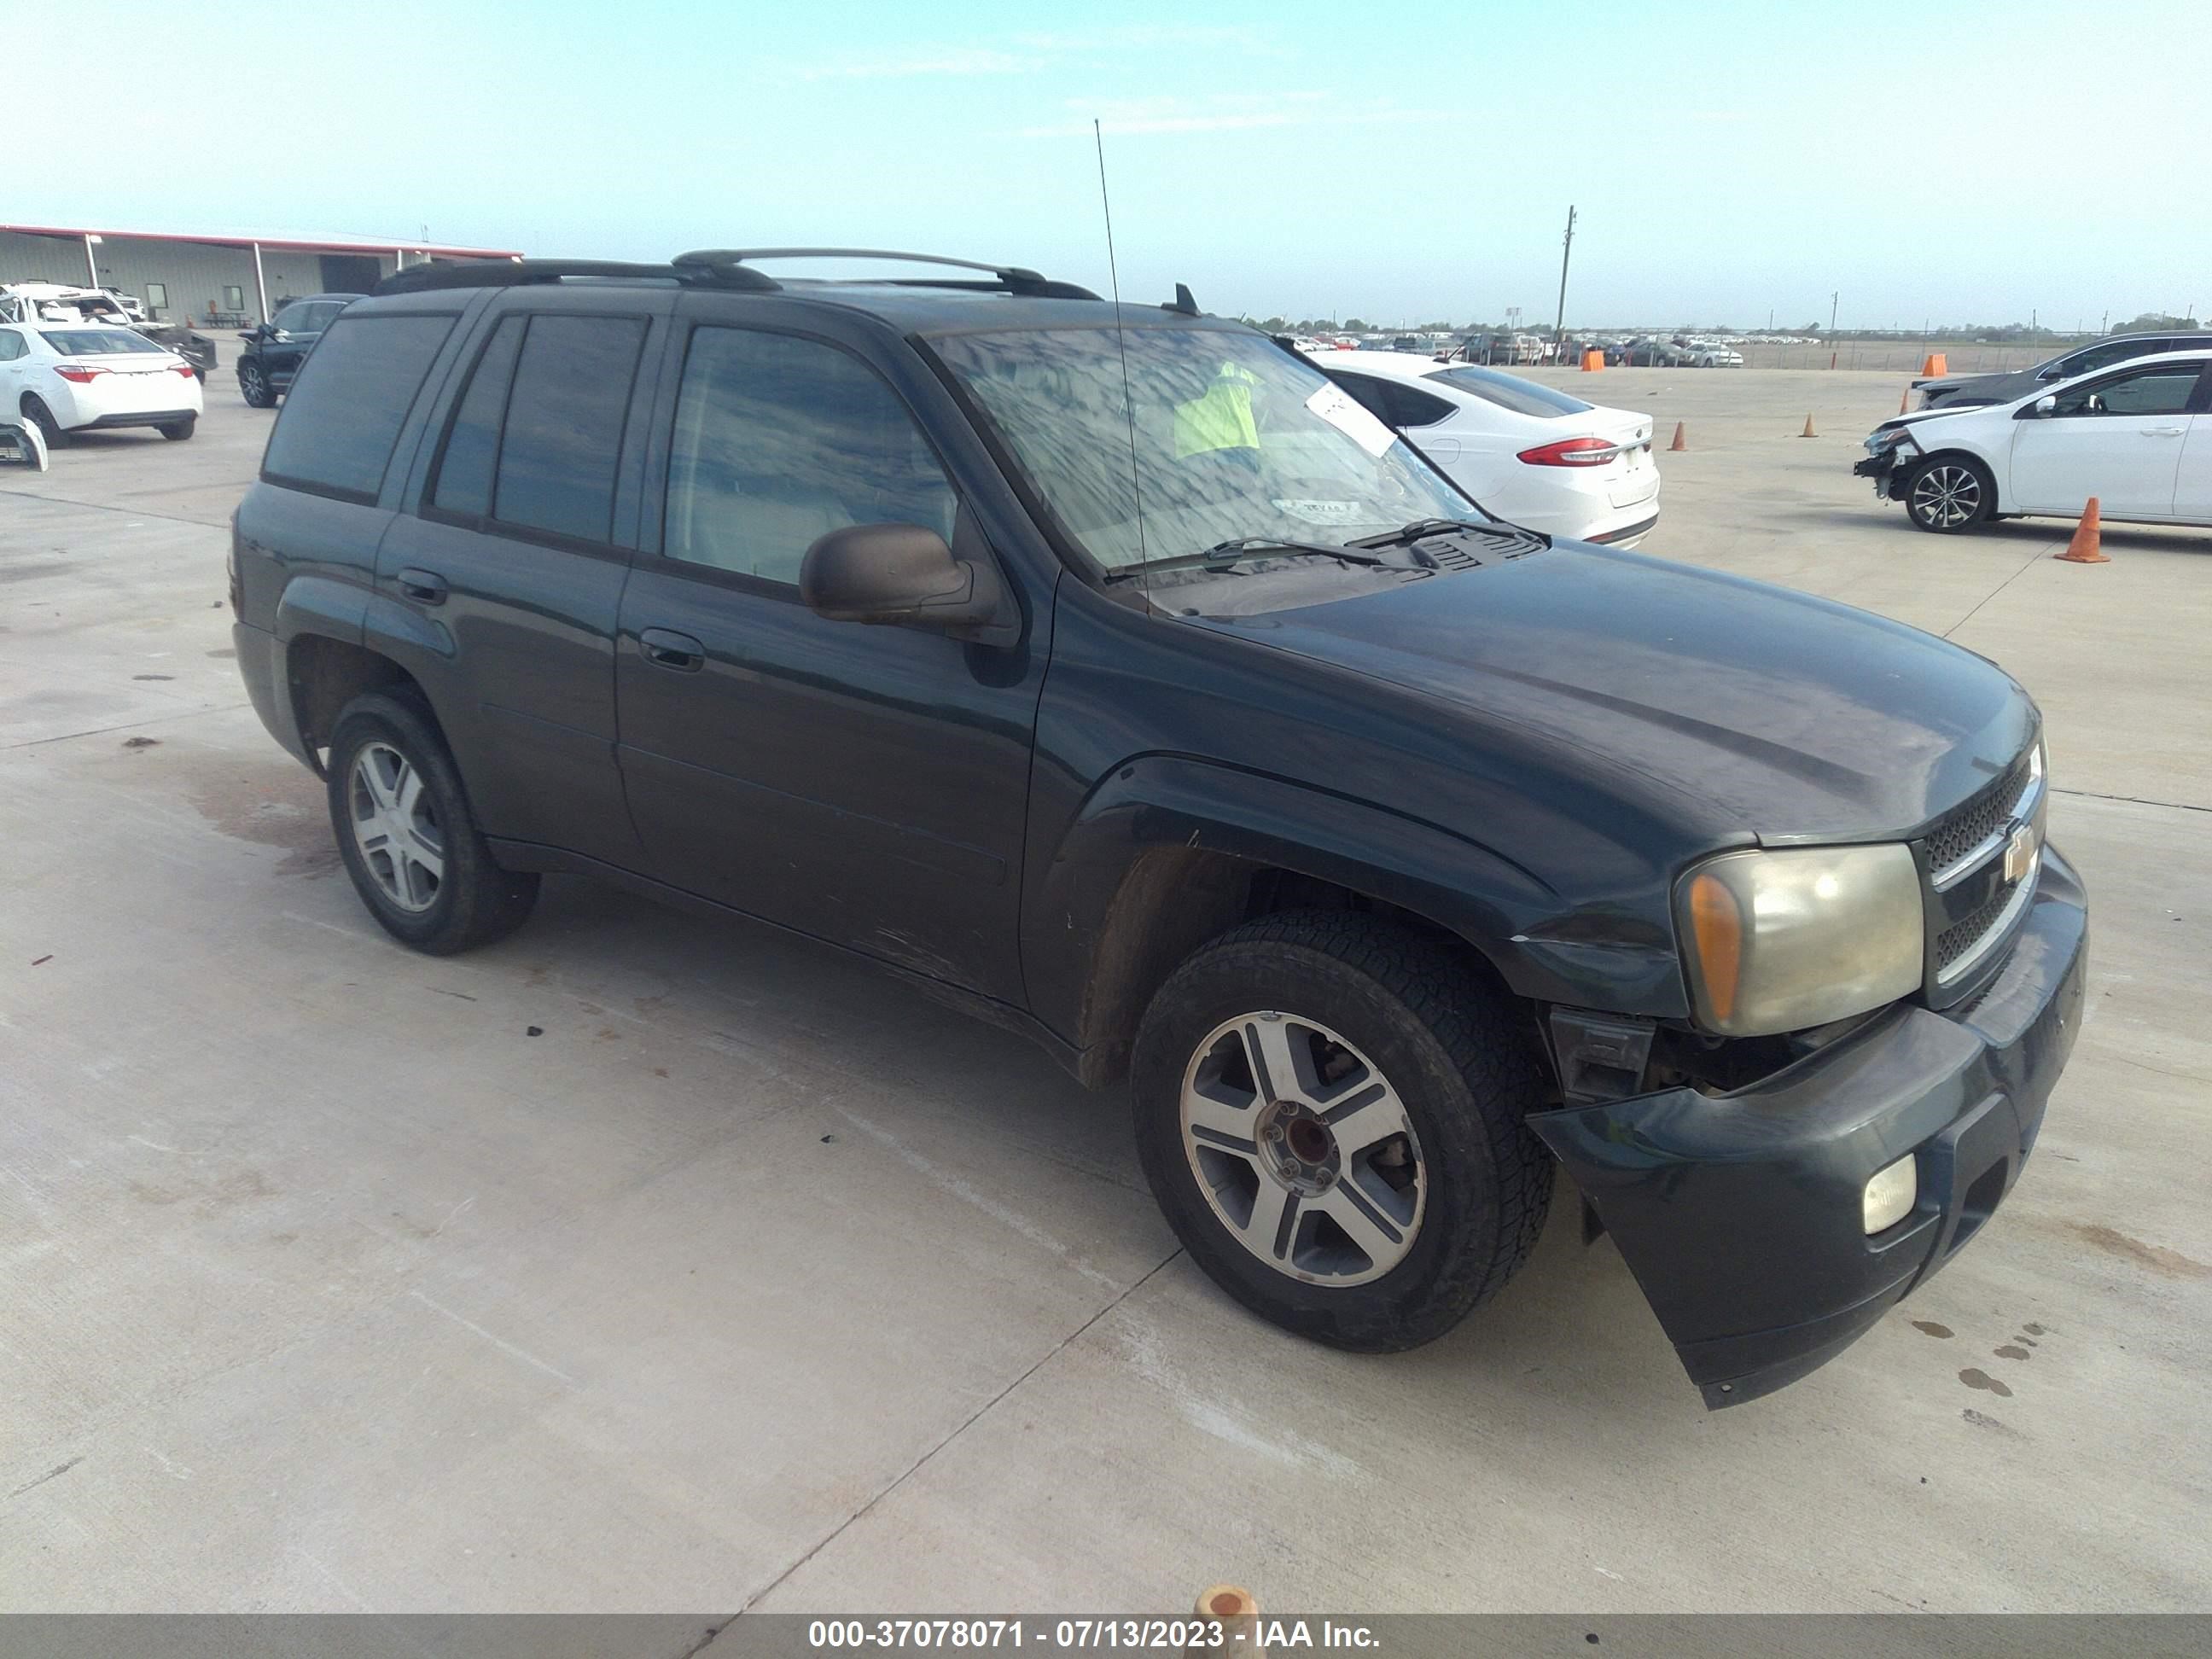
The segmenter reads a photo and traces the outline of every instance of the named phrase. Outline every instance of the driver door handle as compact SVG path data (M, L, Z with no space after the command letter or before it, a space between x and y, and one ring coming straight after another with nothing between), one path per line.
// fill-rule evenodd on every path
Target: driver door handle
M408 597L425 605L434 605L442 604L448 596L448 586L445 579L435 573L416 568L406 568L397 572L394 580L400 591Z
M702 666L706 653L702 643L692 636L671 630L653 628L642 629L638 638L641 653L652 664L678 672L696 672Z
M2173 437L2182 435L2185 428L2178 426L2142 428L2142 435L2149 437Z

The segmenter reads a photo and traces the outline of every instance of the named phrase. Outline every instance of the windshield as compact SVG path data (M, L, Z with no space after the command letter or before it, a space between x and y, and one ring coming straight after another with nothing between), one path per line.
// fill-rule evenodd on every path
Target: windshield
M1484 515L1379 422L1309 365L1261 336L1240 331L1146 327L1127 330L1127 401L1120 340L1115 329L1057 329L944 337L932 343L1000 429L1036 489L1092 558L1109 568L1189 556L1238 538L1275 538L1335 546L1430 517L1478 520Z
M1474 395L1514 412L1547 418L1589 410L1593 405L1538 383L1484 368L1468 367L1443 370L1426 376Z
M164 349L129 331L118 329L88 329L64 331L41 331L41 337L58 354L73 356L123 353L160 352Z

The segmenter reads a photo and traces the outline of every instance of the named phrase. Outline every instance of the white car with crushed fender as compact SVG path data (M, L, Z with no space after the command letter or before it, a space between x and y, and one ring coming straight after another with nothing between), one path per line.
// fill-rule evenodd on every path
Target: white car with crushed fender
M1916 527L1936 533L1954 533L2013 515L2080 518L2090 497L2097 498L2100 520L2212 526L2212 348L2136 358L1996 405L1923 410L1885 420L1864 441L1868 453L1853 471L1873 479L1878 495L1901 502Z

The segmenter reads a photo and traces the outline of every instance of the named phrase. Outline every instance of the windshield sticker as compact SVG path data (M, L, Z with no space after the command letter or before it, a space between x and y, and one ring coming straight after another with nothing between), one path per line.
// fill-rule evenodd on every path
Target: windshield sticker
M1278 512L1310 524L1330 526L1352 525L1372 520L1374 514L1364 510L1360 503L1346 501L1275 498L1271 503Z
M1333 383L1322 388L1306 400L1306 406L1322 419L1355 440L1370 456L1380 459L1397 439L1390 428Z

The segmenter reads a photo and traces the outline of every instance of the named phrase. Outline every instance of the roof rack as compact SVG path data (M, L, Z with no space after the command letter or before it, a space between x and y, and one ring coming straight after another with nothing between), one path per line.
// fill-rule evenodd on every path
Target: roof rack
M1096 300L1099 296L1077 285L1051 279L1031 269L929 254L878 249L837 247L767 247L763 248L701 250L678 255L673 264L680 270L708 270L725 281L732 275L761 276L749 268L751 262L767 259L819 258L857 259L928 265L987 273L994 280L988 283L952 279L889 278L900 285L964 288L1006 292L1019 296Z
M567 279L646 279L749 292L775 292L784 287L749 262L773 258L854 258L933 265L988 273L990 282L941 278L893 278L897 285L967 289L1034 297L1096 300L1100 296L1075 284L1048 279L1033 270L923 254L868 249L788 247L695 251L679 255L667 264L579 259L538 258L459 263L437 261L410 267L380 281L373 291L380 295L471 288L501 288L556 283Z
M751 291L774 291L779 285L759 272L736 267L727 269L582 259L526 258L500 262L434 262L410 267L379 282L373 292L380 296L456 289L501 288L556 283L564 279L641 279L725 287Z

